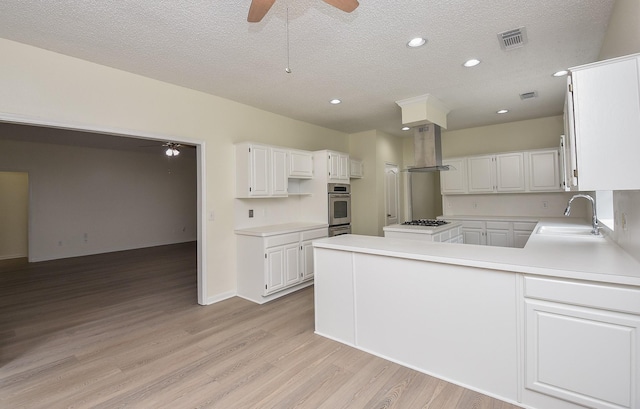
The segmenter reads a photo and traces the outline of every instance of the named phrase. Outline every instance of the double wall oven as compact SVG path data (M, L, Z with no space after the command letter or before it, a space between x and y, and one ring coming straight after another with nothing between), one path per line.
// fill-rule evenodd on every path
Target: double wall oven
M351 233L351 203L350 184L328 183L328 220L329 228L328 233L329 237Z

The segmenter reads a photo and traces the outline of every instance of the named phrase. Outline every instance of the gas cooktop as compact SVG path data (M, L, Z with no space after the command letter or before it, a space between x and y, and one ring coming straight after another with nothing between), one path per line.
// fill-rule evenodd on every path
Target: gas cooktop
M415 220L409 221L402 223L402 225L425 226L434 227L445 225L450 223L450 222L442 220L430 219L419 219Z

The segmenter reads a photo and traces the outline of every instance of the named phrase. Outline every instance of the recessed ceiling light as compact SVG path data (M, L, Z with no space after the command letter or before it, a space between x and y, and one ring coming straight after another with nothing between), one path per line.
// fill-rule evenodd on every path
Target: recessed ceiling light
M339 99L333 99L329 101L331 102L329 103L336 105L341 103L342 101Z
M476 59L470 59L463 63L464 68L465 67L473 67L478 65L479 63L480 65L480 60Z
M406 131L410 130L410 127L406 126L401 128L402 131Z
M566 70L561 70L556 72L552 75L555 77L560 77L568 75L568 71Z
M424 38L420 37L417 37L412 39L406 45L411 48L416 48L424 45L428 41Z
M500 114L504 114L510 112L506 109L500 109L502 110L498 110L497 113Z

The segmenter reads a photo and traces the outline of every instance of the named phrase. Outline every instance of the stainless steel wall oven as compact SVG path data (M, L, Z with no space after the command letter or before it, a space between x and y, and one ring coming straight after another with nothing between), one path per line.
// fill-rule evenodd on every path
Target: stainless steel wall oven
M351 204L350 185L347 184L331 183L328 186L328 214L329 236L334 236L342 234L349 234L351 231Z

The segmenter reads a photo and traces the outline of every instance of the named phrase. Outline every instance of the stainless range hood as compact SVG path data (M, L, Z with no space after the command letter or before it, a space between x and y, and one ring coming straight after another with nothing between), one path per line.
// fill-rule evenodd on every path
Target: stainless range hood
M446 120L449 110L442 102L432 95L428 94L411 98L395 102L402 108L402 121L403 125L413 127L414 135L414 154L415 164L404 171L413 172L425 172L444 171L449 170L449 166L442 165L441 140L441 127L446 128L447 120Z
M414 128L414 157L415 165L406 169L409 172L424 172L445 171L450 170L449 165L442 165L441 140L441 127L436 124L426 124Z

